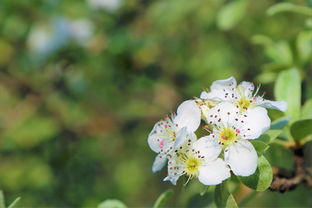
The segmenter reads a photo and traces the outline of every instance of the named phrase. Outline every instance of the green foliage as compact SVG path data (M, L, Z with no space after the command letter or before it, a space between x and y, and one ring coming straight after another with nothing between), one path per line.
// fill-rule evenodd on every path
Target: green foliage
M275 138L280 135L282 131L280 130L268 130L265 134L261 135L257 140L254 141L261 141L267 144L268 144L274 141Z
M294 166L293 155L291 151L280 144L276 144L275 143L271 144L269 149L265 152L264 156L268 159L269 163L274 167L281 168L289 170L293 170Z
M228 187L226 182L224 182L221 184L216 186L215 193L215 201L217 208L236 208L238 207L234 198L232 194L229 192Z
M4 191L0 190L0 208L6 208L4 194L3 196L3 192ZM12 208L16 207L17 203L20 201L20 197L16 198L7 208Z
M238 177L241 182L247 186L257 191L265 191L271 184L273 176L272 169L270 164L264 156L260 156L258 159L258 166L256 171L253 175L246 177Z
M227 4L220 10L218 15L217 18L217 24L220 29L225 30L229 30L236 26L243 18L245 14L247 8L248 2L247 0L236 0Z
M292 68L294 69L289 69L281 72L278 77L276 81L274 90L275 96L277 100L282 100L287 101L288 105L288 110L287 108L286 114L290 116L292 120L293 121L299 119L300 115L301 97L301 80L300 75L298 69Z
M166 191L159 196L156 201L154 205L152 206L155 208L160 208L164 207L164 205L169 198L173 195L173 190L170 189Z
M127 206L125 204L118 200L112 199L108 199L100 203L97 207L98 208L127 208Z
M292 136L295 140L299 140L303 139L312 134L312 119L304 119L306 120L301 120L297 121L291 125L290 131Z
M3 192L4 191L0 191L0 208L5 208L5 202Z
M264 142L263 142L259 140L252 140L251 142L255 149L256 149L258 156L261 156L269 147L269 145Z
M15 199L8 207L8 208L12 208L16 207L16 206L20 200L22 198L19 197Z
M283 3L279 3L274 5L267 10L267 14L270 15L275 15L282 12L292 12L308 16L312 16L312 9L308 8L304 6L301 6L295 5L291 3L286 3L287 2Z
M304 104L302 108L301 117L303 119L305 119L312 118L312 99L308 99L310 100L307 100Z

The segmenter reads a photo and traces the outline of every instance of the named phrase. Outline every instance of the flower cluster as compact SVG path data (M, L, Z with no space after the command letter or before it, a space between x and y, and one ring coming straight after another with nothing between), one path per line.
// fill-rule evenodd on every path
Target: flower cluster
M270 108L285 111L287 107L287 103L283 101L272 101L266 100L261 96L257 96L259 88L255 89L253 83L244 81L237 85L236 81L233 77L213 82L210 89L201 93L200 98L184 101L178 108L176 114L166 117L162 120L156 123L148 138L148 143L151 149L158 154L153 164L152 168L153 172L159 171L168 163L168 175L164 180L175 184L181 175L187 175L189 179L196 178L205 185L214 185L222 183L225 179L230 178L231 172L238 176L247 176L251 175L256 171L258 158L256 150L248 140L256 139L267 130L269 129L271 121L265 108ZM201 120L205 121L204 129L207 129L207 135L198 139L195 133L201 124Z

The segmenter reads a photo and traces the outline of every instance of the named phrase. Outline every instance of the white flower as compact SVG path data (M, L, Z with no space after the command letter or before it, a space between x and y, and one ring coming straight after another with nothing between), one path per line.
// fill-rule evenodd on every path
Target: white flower
M169 181L175 185L180 176L185 174L191 179L197 177L202 184L207 185L214 185L222 183L226 179L230 177L230 171L225 162L221 159L217 158L221 151L221 149L215 140L211 140L211 139L207 137L203 137L198 140L192 144L188 142L181 146L179 150L175 150L175 153L168 163L168 176L163 181Z
M153 164L152 170L154 172L158 171L164 167L168 158L172 157L172 152L178 148L184 143L188 140L190 142L196 140L196 135L192 132L196 131L200 124L201 117L201 113L194 100L190 100L185 101L178 107L176 116L168 117L156 123L153 129L148 137L148 143L151 149L158 154Z
M259 88L254 92L255 88L253 84L249 82L243 81L238 86L234 77L229 78L224 80L218 80L213 82L210 88L211 92L205 92L205 91L201 93L200 98L212 100L221 102L225 101L230 102L234 104L239 107L242 112L248 109L259 106L266 108L270 108L279 110L284 111L287 109L287 103L283 101L274 101L266 100L261 96L257 96Z
M224 159L231 168L234 174L240 176L248 176L254 173L257 167L257 161L258 159L256 151L248 139L256 139L270 127L270 121L265 108L260 107L248 108L243 113L233 104L226 102L222 102L209 110L207 119L208 123L214 125L213 131L211 133L208 137L213 140L217 141L220 148L224 149Z

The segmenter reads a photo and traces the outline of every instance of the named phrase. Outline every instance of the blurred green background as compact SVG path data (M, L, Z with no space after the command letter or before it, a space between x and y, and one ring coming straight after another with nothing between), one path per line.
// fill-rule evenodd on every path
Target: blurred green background
M174 198L169 202L170 206L202 206L210 204L214 196L210 192L202 197L198 194L204 188L194 181L185 188L181 183L176 187L162 181L167 171L152 174L151 167L155 154L149 149L146 139L155 122L170 111L174 111L181 101L197 96L215 80L234 76L239 80L248 80L263 84L261 89L268 92L266 97L273 99L273 87L277 72L295 66L301 70L307 86L311 86L312 29L311 20L307 16L288 12L268 16L268 8L283 1L273 0L195 0L30 0L0 0L0 187L4 192L8 202L21 195L20 207L94 207L105 199L116 198L131 207L144 207L152 205L160 193L169 188L175 188ZM246 206L275 206L312 207L311 191L301 185L295 191L283 194L267 191L254 198ZM239 200L251 191L243 187L235 196ZM288 2L309 7L309 1L297 0ZM311 94L311 87L305 87L303 99Z

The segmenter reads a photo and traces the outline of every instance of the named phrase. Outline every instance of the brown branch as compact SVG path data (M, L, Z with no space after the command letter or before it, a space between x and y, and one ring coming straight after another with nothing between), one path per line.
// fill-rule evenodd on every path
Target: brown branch
M312 179L310 175L307 172L304 167L304 158L302 154L295 151L294 162L295 160L295 170L293 173L288 171L286 171L283 169L277 169L276 173L274 173L273 180L273 181L269 189L272 191L277 191L283 193L283 192L293 190L298 185L301 183L305 183L309 186L312 187Z

